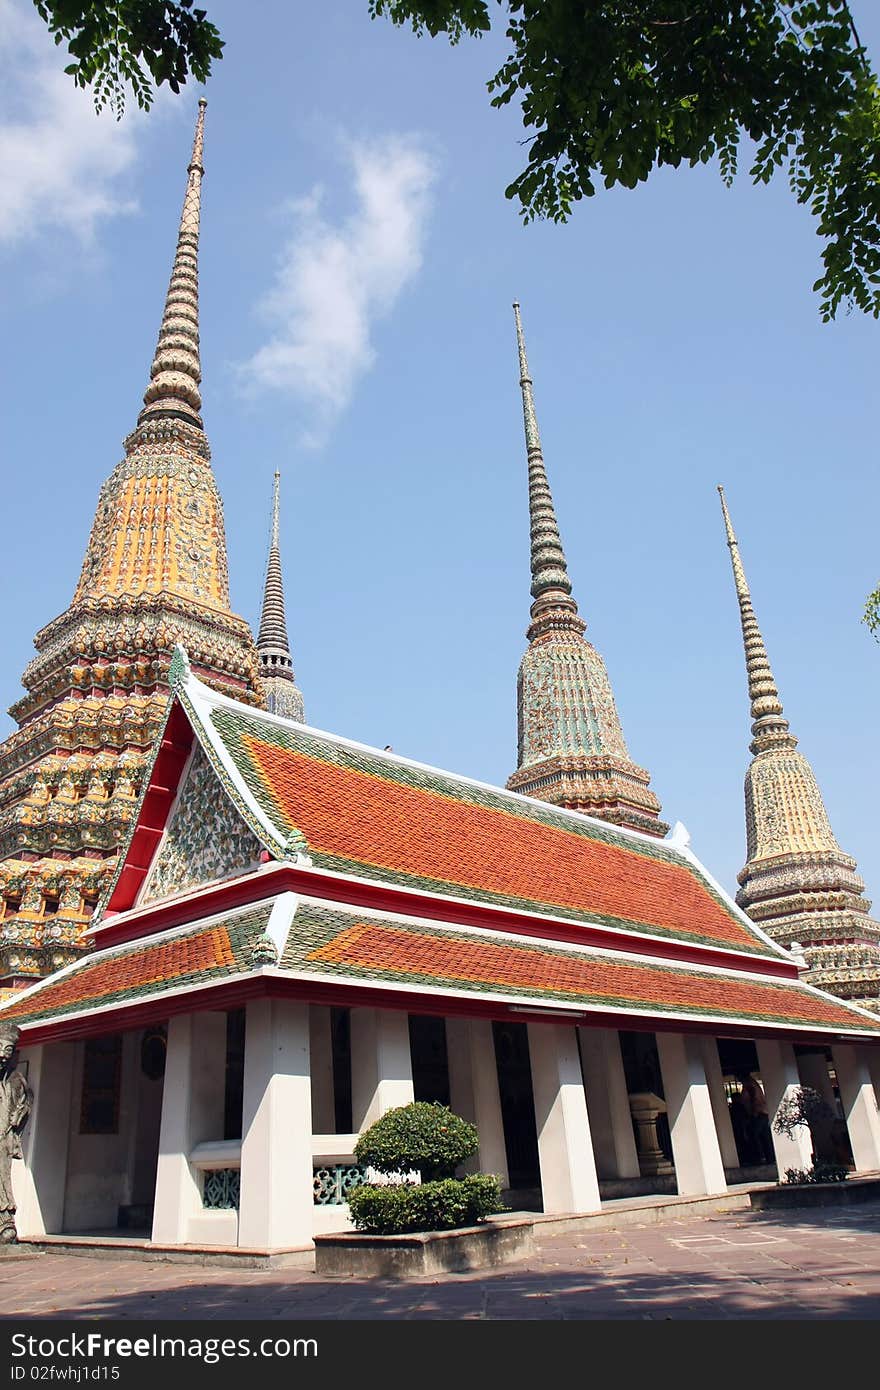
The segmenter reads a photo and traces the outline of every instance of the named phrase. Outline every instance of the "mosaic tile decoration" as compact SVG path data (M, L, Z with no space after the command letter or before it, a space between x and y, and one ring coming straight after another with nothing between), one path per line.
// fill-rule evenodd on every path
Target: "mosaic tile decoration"
M818 997L797 983L746 979L734 972L714 973L649 964L604 953L586 954L559 947L491 938L466 931L441 931L421 924L364 917L313 903L303 903L296 912L281 963L285 969L433 988L442 987L596 1007L771 1022L815 1025L820 1028L877 1033L877 1027L835 999Z
M167 898L192 887L248 872L258 865L261 845L229 800L218 788L217 779L200 745L196 743L186 779L140 900L141 905Z
M697 871L658 843L632 840L611 827L584 820L462 782L450 774L398 764L368 750L353 749L309 731L275 725L250 712L212 707L209 717L242 778L283 841L296 829L304 836L315 865L425 890L643 932L767 955L773 948L757 938Z

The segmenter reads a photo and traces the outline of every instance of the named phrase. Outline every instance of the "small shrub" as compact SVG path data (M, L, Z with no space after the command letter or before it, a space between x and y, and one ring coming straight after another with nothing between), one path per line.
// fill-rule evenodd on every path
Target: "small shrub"
M833 1111L816 1090L802 1086L793 1090L780 1104L773 1122L773 1129L778 1133L790 1138L794 1137L798 1128L802 1126L810 1128L816 1123L833 1119Z
M819 1161L814 1164L812 1168L805 1170L789 1168L785 1171L784 1183L798 1185L837 1182L843 1182L848 1176L848 1169L841 1165L830 1162Z
M352 1191L349 1198L351 1216L357 1230L376 1235L401 1234L449 1229L478 1224L491 1214L504 1210L500 1197L498 1179L493 1175L477 1174L458 1180L449 1178L422 1183L381 1186L366 1184Z
M359 1137L354 1151L357 1162L384 1174L417 1172L424 1184L445 1178L452 1178L457 1167L477 1151L478 1137L475 1127L439 1103L416 1102L390 1110Z

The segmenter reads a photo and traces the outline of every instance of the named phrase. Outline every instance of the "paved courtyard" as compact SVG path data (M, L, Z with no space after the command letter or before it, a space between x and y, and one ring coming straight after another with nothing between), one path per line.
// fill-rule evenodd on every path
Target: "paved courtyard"
M880 1202L852 1208L779 1213L739 1212L608 1231L543 1236L533 1256L495 1271L432 1277L414 1281L331 1279L298 1269L251 1271L49 1253L22 1253L0 1258L0 1316L8 1318L143 1319L379 1319L715 1319L877 1319L880 1315Z

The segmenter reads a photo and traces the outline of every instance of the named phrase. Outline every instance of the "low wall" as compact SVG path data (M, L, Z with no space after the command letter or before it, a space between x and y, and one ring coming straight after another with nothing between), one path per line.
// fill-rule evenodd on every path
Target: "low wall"
M410 1277L492 1267L529 1254L533 1247L533 1224L530 1220L494 1221L490 1224L464 1228L457 1230L394 1236L380 1236L360 1234L315 1234L315 1270L318 1275L368 1277Z

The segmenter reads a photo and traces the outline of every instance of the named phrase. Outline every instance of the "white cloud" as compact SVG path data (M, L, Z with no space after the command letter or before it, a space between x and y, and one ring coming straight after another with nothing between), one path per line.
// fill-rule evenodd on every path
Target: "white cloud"
M20 243L49 228L63 228L85 243L91 241L101 220L131 211L135 205L123 188L121 177L133 164L143 118L133 105L119 123L110 111L96 114L91 92L78 89L62 70L68 60L65 45L55 46L44 24L23 0L0 0L0 65L4 74L0 95L0 242Z
M337 226L323 214L321 188L293 205L295 232L283 249L275 281L259 307L273 334L239 370L249 388L287 391L305 400L315 419L307 442L319 444L333 420L348 402L359 377L371 367L375 356L370 339L371 323L391 310L400 292L420 269L430 190L435 173L432 161L416 139L397 136L345 146L353 179L355 209Z

